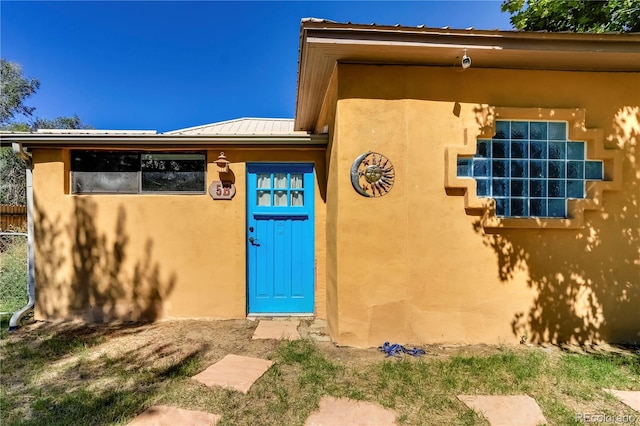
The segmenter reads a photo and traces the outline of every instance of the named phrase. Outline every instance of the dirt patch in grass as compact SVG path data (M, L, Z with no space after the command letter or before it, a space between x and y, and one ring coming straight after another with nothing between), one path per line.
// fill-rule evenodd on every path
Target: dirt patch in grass
M246 320L215 321L211 320L183 320L143 324L90 325L79 323L37 323L0 337L0 357L2 376L0 388L0 423L5 424L125 424L149 406L161 404L222 414L222 424L244 425L301 424L317 408L320 398L325 395L371 401L396 410L399 424L486 424L485 420L456 399L456 394L528 394L536 399L551 424L574 424L577 413L635 414L601 388L640 389L640 351L614 348L568 348L529 346L447 346L431 345L423 348L428 353L422 357L387 358L379 350L337 347L330 342L257 340L250 339L258 322ZM236 354L274 360L274 366L256 382L247 395L218 388L209 388L189 378L229 354Z

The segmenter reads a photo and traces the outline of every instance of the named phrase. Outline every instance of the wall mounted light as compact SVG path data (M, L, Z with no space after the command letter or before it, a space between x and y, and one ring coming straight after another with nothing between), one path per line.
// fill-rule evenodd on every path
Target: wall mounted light
M464 49L464 54L461 61L462 68L465 69L469 68L471 65L471 59L467 54L467 49Z
M218 168L218 172L223 173L228 173L229 169L229 165L230 163L227 159L224 153L225 152L221 152L217 159L214 163Z

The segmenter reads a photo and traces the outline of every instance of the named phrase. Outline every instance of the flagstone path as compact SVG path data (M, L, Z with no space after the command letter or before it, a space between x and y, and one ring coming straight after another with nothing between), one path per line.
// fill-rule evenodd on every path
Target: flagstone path
M260 378L272 365L273 361L250 357L229 354L192 378L208 386L218 386L238 391L247 394L250 388L256 380Z
M542 411L534 399L526 395L458 395L457 399L487 419L491 426L534 426L547 423ZM305 426L334 425L395 425L396 412L374 403L324 396L319 403L319 409L311 414L305 422ZM228 354L222 359L196 375L192 378L208 386L217 386L234 390L247 394L254 383L273 365L274 361L232 354ZM195 425L215 425L220 419L221 415L166 406L154 406L149 408L128 424L132 426ZM275 320L260 320L252 338L259 339L295 340L301 338L301 334L298 330L301 321L273 319ZM640 412L640 391L624 391L604 389L633 409ZM326 322L317 319L309 328L304 330L304 337L319 340L326 340Z
M472 409L485 417L491 426L535 426L548 423L536 401L528 395L459 395L458 399Z
M362 425L360 426L373 425L380 426L395 425L396 412L385 408L378 404L367 402L353 400L346 398L336 398L329 396L324 396L320 401L319 406L319 410L311 414L305 422L305 426L316 426L325 425L330 426L334 425L349 426Z
M187 410L168 406L152 406L136 417L133 421L129 423L129 426L166 426L189 425L214 425L220 420L221 416L219 415L198 411Z
M620 401L634 410L640 412L640 391L628 391L608 389L603 390L617 397Z
M264 339L287 340L297 340L301 337L298 330L301 321L281 320L272 320L268 321L260 321L251 339Z

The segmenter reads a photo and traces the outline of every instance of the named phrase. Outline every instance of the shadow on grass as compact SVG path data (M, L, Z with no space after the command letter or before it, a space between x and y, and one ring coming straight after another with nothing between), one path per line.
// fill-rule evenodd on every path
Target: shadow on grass
M69 425L125 423L152 404L170 383L188 379L200 369L202 356L210 347L204 343L187 353L178 345L150 340L141 342L131 349L114 351L108 343L113 337L141 332L151 326L131 324L120 326L92 325L51 327L51 333L46 325L30 333L26 330L22 330L2 341L2 364L3 370L1 416L2 424L15 425ZM25 404L24 398L31 399L30 403Z

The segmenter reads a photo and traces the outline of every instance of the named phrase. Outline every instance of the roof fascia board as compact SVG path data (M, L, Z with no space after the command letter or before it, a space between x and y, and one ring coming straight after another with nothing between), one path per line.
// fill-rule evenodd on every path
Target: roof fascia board
M302 29L309 32L318 30L326 33L339 32L351 35L347 36L353 38L353 34L374 33L379 35L386 33L404 36L414 34L428 35L451 36L457 35L466 37L471 36L489 38L534 39L583 40L628 41L632 39L640 42L640 33L587 33L565 32L498 30L462 29L425 27L413 27L355 24L347 24L323 22L311 22L307 21L302 23Z
M53 134L22 133L14 134L0 134L0 145L9 145L13 142L18 142L27 147L60 147L83 146L114 146L123 147L131 145L144 146L159 146L180 148L187 145L196 146L239 145L237 146L253 145L266 146L270 145L299 146L314 146L327 144L327 135L312 134L302 135L257 135L253 136L235 135L191 135L187 136L167 135L127 135Z
M356 47L364 45L379 46L406 46L439 48L469 48L487 50L507 50L512 49L543 52L548 51L566 51L591 53L596 52L639 54L640 37L633 41L629 40L575 39L562 39L552 38L508 37L488 35L468 34L424 34L414 33L410 34L402 33L357 33L349 35L342 32L317 32L307 36L306 40L308 44L349 45Z

